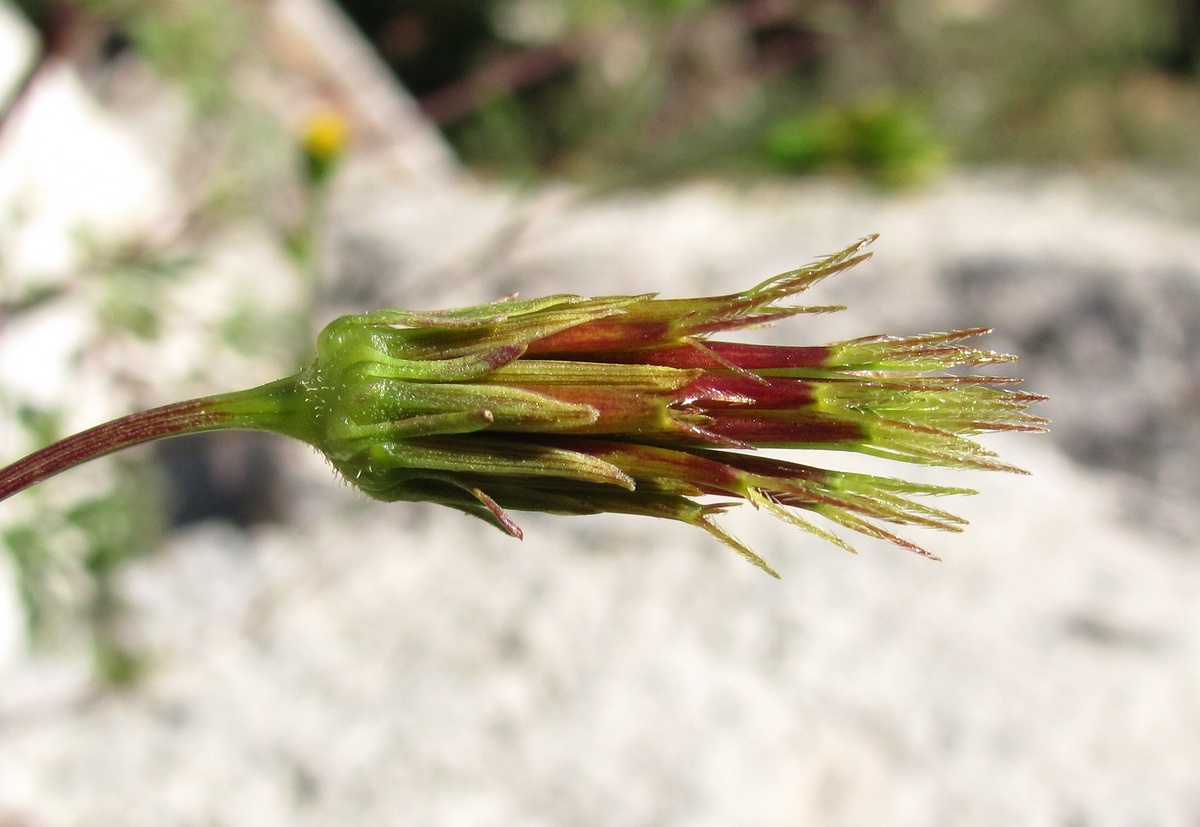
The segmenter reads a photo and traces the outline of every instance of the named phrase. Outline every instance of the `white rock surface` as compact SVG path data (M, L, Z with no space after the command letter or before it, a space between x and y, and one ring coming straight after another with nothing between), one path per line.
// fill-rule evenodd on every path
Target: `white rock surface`
M155 222L164 219L169 195L163 173L148 162L132 136L94 103L72 68L62 62L44 66L32 82L32 87L8 116L0 141L0 203L6 206L0 218L0 234L7 277L29 285L62 279L82 262L84 239L98 245L123 243L154 232Z
M1041 446L1015 445L1009 454L1037 471L1033 478L984 477L982 496L965 507L975 524L965 537L936 543L948 560L941 566L868 543L860 559L820 545L762 517L738 521L741 533L779 565L785 580L773 582L698 534L638 519L525 520L529 540L523 546L460 516L421 508L361 507L341 495L300 525L247 538L215 527L180 536L163 556L130 574L129 589L159 661L148 687L74 708L9 715L0 729L0 802L42 824L378 824L831 825L1186 824L1198 817L1194 768L1200 765L1199 581L1195 555L1111 524L1119 487L1085 477Z
M1200 823L1200 565L1195 535L1172 536L1127 518L1128 503L1171 493L1066 462L1050 437L990 440L1032 477L887 469L980 487L981 496L953 504L973 521L964 535L919 538L947 560L938 565L866 540L857 559L746 509L727 522L783 572L774 582L698 531L643 519L523 517L523 545L456 513L424 506L366 504L301 447L290 450L294 522L244 533L213 524L175 535L160 554L129 567L122 581L132 635L151 659L146 681L127 692L87 693L85 662L24 659L13 603L0 618L0 825L593 825L597 827L845 825L1184 825ZM1155 183L999 172L957 175L926 191L889 197L825 181L739 190L704 182L661 193L591 199L555 186L524 195L460 179L437 142L425 143L427 176L397 172L395 157L350 163L337 186L329 245L339 265L326 315L384 304L429 308L542 292L699 294L737 289L878 231L875 261L816 289L812 302L851 304L847 313L802 319L757 335L798 342L999 322L1013 331L1071 301L1090 267L1137 287L1168 274L1188 291L1200 285L1200 232L1189 209ZM68 236L89 217L134 229L167 200L140 150L61 69L21 117L44 119L0 138L0 205L44 178L55 244L19 241L26 273L67 272ZM286 305L296 299L270 287L286 267L262 226L223 239L208 282L171 298L190 315L212 315L250 281ZM1048 278L968 312L950 278L966 265L1035 261ZM1048 412L1068 432L1083 414L1076 391L1108 380L1100 357L1061 373ZM180 374L205 351L191 338L170 350L165 372ZM130 183L110 192L115 168L88 153L132 159ZM152 375L155 352L130 346L130 358ZM235 360L217 366L240 379L255 367ZM276 7L311 22L307 0ZM0 363L32 373L11 348ZM883 467L835 455L838 467ZM1152 368L1161 354L1143 353L1132 364ZM1017 371L1052 375L1035 360ZM61 170L43 155L61 147ZM0 331L10 349L19 330Z
M772 581L697 531L635 518L525 518L523 545L457 514L427 506L364 504L300 448L293 454L299 489L295 525L241 534L214 526L179 535L161 555L130 570L124 586L154 666L144 687L74 705L46 700L8 707L0 720L0 806L34 824L795 825L1191 824L1200 818L1200 557L1195 546L1120 519L1136 482L1082 471L1057 455L1048 437L991 440L1032 477L928 472L981 488L981 496L954 504L973 522L963 536L921 537L947 561L938 565L868 541L857 559L749 511L729 524L781 569L783 582ZM795 340L943 327L955 310L938 279L946 263L1004 251L1139 266L1149 260L1194 269L1200 235L1193 226L1105 196L1106 188L1067 177L1041 185L1020 176L957 178L926 194L889 198L818 184L734 194L709 184L658 195L576 204L551 191L526 202L471 184L417 199L402 190L346 188L349 282L396 274L380 288L406 304L430 306L495 297L514 289L685 294L741 286L874 230L884 231L875 261L814 291L813 301L853 301L848 313L792 322L768 335Z

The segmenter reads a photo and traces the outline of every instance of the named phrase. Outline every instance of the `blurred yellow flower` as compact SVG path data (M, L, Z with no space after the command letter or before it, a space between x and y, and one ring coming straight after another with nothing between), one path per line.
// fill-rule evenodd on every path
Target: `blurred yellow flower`
M303 124L301 143L311 180L319 181L324 179L343 152L349 138L350 130L349 124L344 115L332 108L322 108L309 115Z

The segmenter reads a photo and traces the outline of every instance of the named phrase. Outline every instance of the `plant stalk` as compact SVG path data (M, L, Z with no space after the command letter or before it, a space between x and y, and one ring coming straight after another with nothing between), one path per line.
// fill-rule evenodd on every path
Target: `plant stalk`
M297 376L248 390L194 399L170 404L125 416L62 439L0 470L0 501L52 476L88 461L135 445L180 435L216 430L254 430L290 434L293 429L287 426L298 388Z

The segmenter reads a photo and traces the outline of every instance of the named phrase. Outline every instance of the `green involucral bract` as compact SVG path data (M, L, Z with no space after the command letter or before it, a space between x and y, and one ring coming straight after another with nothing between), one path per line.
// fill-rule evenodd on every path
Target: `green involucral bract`
M847 450L913 463L1014 471L973 438L997 430L1043 431L1045 421L1026 412L1041 397L1013 389L1014 380L949 371L1011 361L1012 357L977 348L968 341L988 331L980 329L906 337L877 336L814 347L752 345L713 339L716 334L837 308L783 304L821 279L864 261L868 238L831 257L727 296L662 301L652 294L593 298L563 295L531 300L507 299L461 310L418 312L386 310L336 319L320 334L315 360L299 375L250 391L179 404L125 419L156 416L179 432L234 427L273 431L305 441L323 453L346 479L376 500L431 501L451 506L521 536L509 511L585 514L616 512L669 518L700 527L774 575L764 560L718 526L713 517L743 501L847 549L846 541L804 514L926 554L888 526L920 526L959 531L963 521L916 498L971 491L829 470L755 454L756 447ZM93 455L164 434L125 437Z

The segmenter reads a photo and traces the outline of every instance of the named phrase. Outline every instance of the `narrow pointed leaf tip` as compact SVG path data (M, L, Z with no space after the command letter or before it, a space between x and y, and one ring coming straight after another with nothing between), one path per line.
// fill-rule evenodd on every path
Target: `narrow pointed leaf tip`
M885 540L924 556L934 557L898 532L914 527L961 531L965 522L927 499L972 491L836 470L757 454L757 448L785 449L802 459L806 449L850 451L904 463L1018 472L975 440L989 431L1041 431L1048 423L1027 410L1044 397L1014 389L1016 380L971 372L1015 359L974 345L988 330L975 329L910 336L875 335L829 344L781 346L749 344L712 337L831 308L786 303L818 282L867 260L872 235L833 255L727 296L663 300L654 295L505 299L482 306L437 311L381 310L335 320L320 333L315 359L298 375L244 392L206 398L133 415L56 444L0 472L0 499L71 465L138 442L199 430L249 428L284 434L317 447L348 482L377 500L438 502L486 521L512 536L522 536L512 512L531 511L568 515L627 513L668 519L698 527L771 575L779 576L766 560L717 524L721 514L741 502L843 549L854 550L842 531Z

